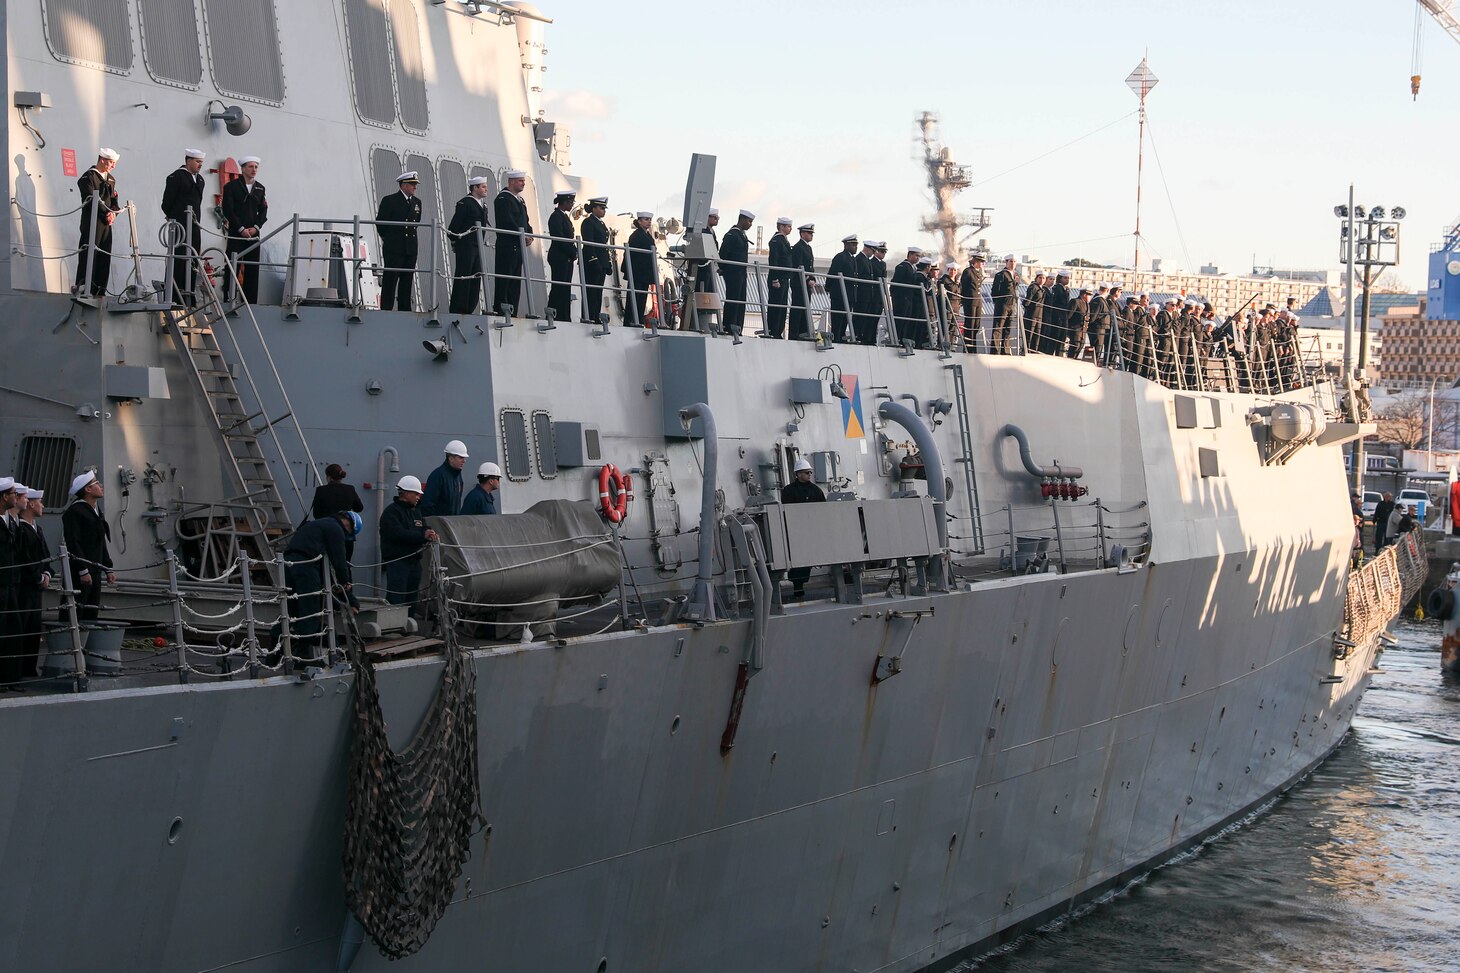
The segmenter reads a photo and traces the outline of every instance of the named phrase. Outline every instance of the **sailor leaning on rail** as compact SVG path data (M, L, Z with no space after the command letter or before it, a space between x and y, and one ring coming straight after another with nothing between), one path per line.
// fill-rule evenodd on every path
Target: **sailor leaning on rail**
M119 153L109 148L100 148L96 163L78 178L77 184L81 199L77 273L71 291L73 295L84 293L96 298L105 298L109 280L112 245L112 230L116 215L120 210L115 177L111 174L119 159ZM95 207L97 219L94 228L92 216Z
M324 593L324 562L328 561L332 574L333 583L344 591L352 614L359 611L359 603L353 591L351 567L346 552L347 544L358 536L363 526L362 517L353 511L342 510L325 517L310 520L294 531L284 552L286 585L292 591L287 603L294 657L306 662L315 661L325 626L323 612L334 610L331 601ZM281 634L281 626L275 626L275 639Z

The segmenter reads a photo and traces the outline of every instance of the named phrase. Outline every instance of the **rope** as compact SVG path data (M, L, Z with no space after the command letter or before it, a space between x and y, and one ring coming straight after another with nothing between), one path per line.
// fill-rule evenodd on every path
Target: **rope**
M84 201L72 209L58 214L45 214L29 209L19 202L16 197L11 197L11 202L15 207L28 215L36 217L40 219L57 219L77 213L82 210L85 205Z

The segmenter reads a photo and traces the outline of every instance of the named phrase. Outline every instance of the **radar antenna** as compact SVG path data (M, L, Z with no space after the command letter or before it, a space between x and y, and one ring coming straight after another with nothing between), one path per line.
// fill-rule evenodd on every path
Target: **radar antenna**
M928 184L933 193L935 208L933 216L921 220L921 229L939 236L942 256L946 259L953 258L959 251L958 241L959 231L966 228L975 234L991 225L990 207L977 207L968 213L960 214L954 210L954 197L971 185L970 168L955 162L949 149L940 142L937 128L939 119L935 114L925 111L916 119L920 129L924 165L928 175Z

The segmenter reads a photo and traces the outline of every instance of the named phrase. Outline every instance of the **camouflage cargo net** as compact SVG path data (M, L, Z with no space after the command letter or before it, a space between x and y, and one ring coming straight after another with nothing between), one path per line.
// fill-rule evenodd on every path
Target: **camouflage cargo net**
M1343 637L1357 645L1363 645L1383 631L1420 589L1426 579L1428 567L1426 551L1413 532L1409 532L1348 576Z
M358 636L350 639L350 658L355 670L354 716L355 728L349 771L343 863L346 903L383 954L394 960L414 953L424 945L451 901L460 872L470 853L470 841L482 819L478 775L475 675L469 655L457 642L453 617L443 616L444 668L434 699L412 739L399 754L391 749L381 709L374 666ZM444 598L437 599L441 611L450 610Z

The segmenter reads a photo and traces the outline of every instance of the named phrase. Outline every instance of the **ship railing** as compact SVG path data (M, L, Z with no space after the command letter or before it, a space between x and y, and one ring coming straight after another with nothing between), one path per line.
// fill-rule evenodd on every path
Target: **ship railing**
M1132 504L1109 503L1100 499L1074 501L1053 497L1036 504L1007 504L980 514L984 553L971 548L959 550L959 544L972 542L973 534L959 535L957 523L972 526L970 517L956 517L950 531L955 567L960 578L1006 577L1050 572L1067 573L1144 563L1151 548L1151 525L1145 500Z

